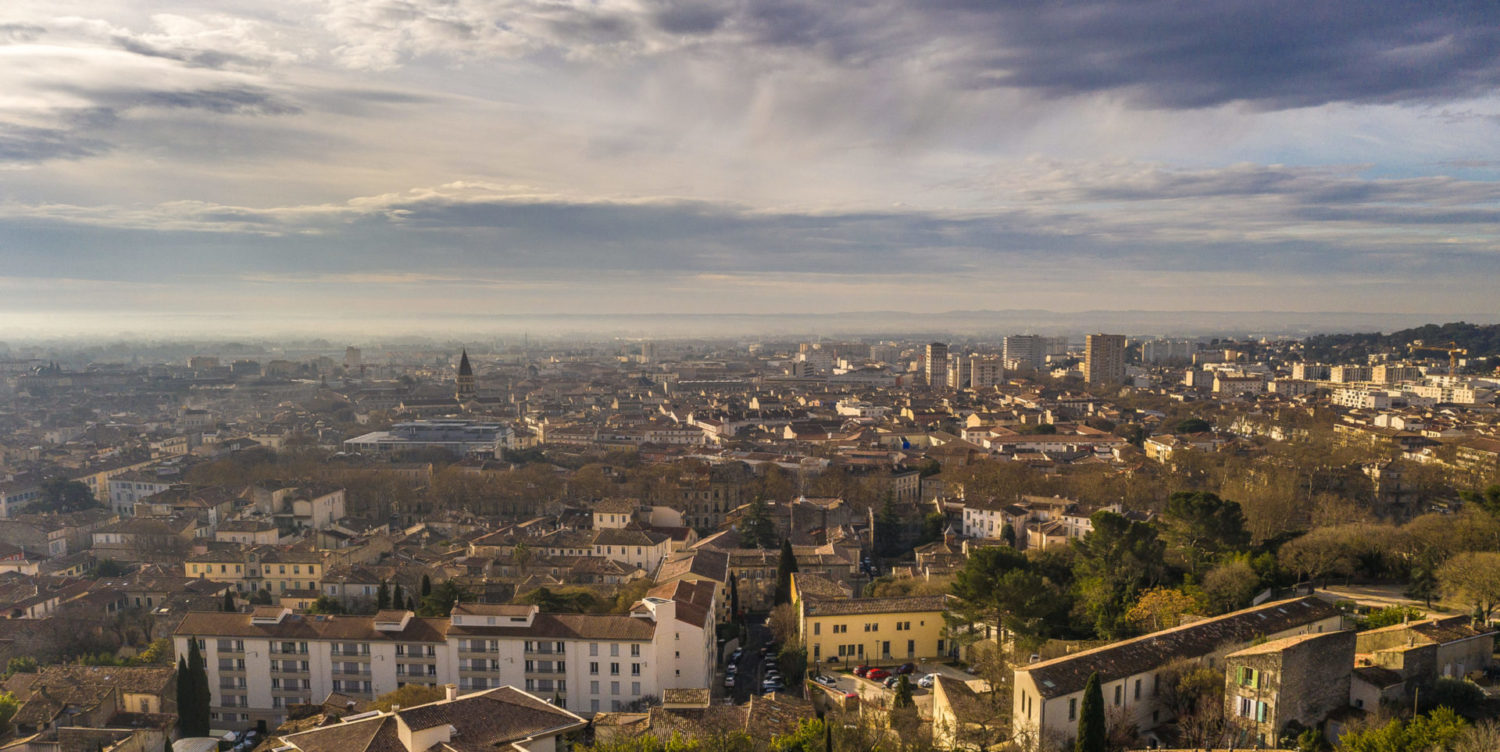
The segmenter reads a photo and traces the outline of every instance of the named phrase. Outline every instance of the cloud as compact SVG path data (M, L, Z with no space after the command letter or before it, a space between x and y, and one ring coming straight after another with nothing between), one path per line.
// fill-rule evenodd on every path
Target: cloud
M1363 0L1227 0L1211 3L1184 3L1171 0L1083 0L1065 3L886 0L856 6L791 0L646 0L639 2L574 2L550 0L338 0L321 19L341 42L334 54L352 67L387 68L426 56L471 59L555 51L576 59L646 56L710 49L754 70L772 50L797 50L841 67L877 65L956 90L1018 89L1054 98L1113 92L1144 108L1184 109L1247 102L1261 109L1309 107L1334 102L1372 103L1429 102L1475 97L1494 91L1500 76L1500 5L1479 3L1390 2L1373 6Z

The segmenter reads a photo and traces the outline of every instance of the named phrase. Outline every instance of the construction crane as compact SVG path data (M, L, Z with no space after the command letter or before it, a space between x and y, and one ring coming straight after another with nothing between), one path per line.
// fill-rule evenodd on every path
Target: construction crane
M1468 350L1458 346L1456 342L1451 342L1444 346L1438 345L1428 346L1421 340L1416 340L1409 346L1412 353L1423 351L1444 352L1448 354L1449 360L1449 375L1455 375L1457 371L1457 361L1459 355L1468 355Z

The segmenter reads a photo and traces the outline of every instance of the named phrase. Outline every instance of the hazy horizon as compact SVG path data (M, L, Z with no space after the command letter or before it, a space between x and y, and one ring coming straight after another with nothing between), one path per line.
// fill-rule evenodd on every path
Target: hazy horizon
M872 337L990 339L1017 333L1079 336L1090 331L1111 331L1137 337L1288 336L1383 331L1459 321L1480 324L1500 323L1500 313L1435 315L1421 313L1095 310L1091 311L999 310L922 313L895 311L765 314L730 313L687 315L661 313L480 316L431 315L393 319L383 325L368 321L312 320L301 318L248 320L214 316L139 318L133 324L117 316L86 323L48 326L48 316L38 316L34 329L0 318L7 343L103 343L136 340L158 342L282 342L333 338L338 345L401 340L468 342L533 339L541 341L601 341L611 339L740 339Z

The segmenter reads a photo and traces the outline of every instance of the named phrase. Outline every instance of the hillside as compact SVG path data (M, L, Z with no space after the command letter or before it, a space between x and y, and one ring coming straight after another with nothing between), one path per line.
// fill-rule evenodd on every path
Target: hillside
M1440 324L1432 324L1386 333L1327 334L1310 337L1304 342L1306 357L1309 361L1344 361L1358 359L1368 354L1396 349L1404 352L1414 342L1420 341L1433 346L1446 346L1450 341L1468 350L1470 358L1500 356L1500 325L1479 325L1462 322ZM1423 357L1443 358L1442 353L1422 352Z

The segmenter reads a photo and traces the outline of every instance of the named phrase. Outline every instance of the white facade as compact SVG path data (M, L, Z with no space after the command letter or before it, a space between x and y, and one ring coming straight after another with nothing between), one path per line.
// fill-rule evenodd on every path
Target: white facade
M533 606L458 606L450 619L418 619L407 612L383 612L375 617L294 615L283 609L257 609L255 614L190 613L173 636L178 655L187 655L189 638L198 640L208 674L214 720L226 722L282 721L290 704L318 702L334 691L369 700L410 683L430 685L455 684L464 691L514 685L582 714L618 710L643 697L660 697L664 689L708 687L713 672L714 627L712 599L706 608L663 598L647 597L628 615L538 614ZM700 592L712 594L711 583ZM685 618L678 610L694 612Z

